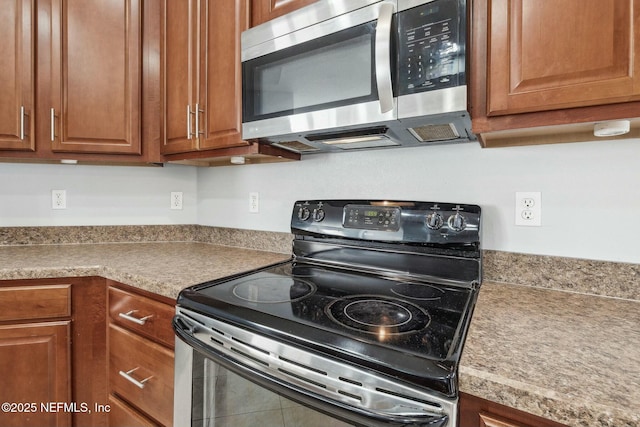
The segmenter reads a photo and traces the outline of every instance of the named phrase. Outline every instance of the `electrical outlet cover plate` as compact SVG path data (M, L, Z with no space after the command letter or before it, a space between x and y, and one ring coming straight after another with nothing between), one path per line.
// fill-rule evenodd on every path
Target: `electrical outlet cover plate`
M515 192L515 225L526 226L541 226L541 192Z
M52 209L57 210L66 209L66 190L53 190L51 191L52 203Z
M170 202L170 209L175 210L182 210L183 208L183 193L181 192L171 192L170 197L171 197Z
M259 193L257 192L250 192L249 195L249 212L252 213L259 213Z

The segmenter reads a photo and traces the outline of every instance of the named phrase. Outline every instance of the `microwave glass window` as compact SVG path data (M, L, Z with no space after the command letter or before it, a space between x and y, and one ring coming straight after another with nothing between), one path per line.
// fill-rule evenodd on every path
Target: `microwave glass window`
M291 58L268 64L257 68L255 72L256 85L260 88L262 95L257 109L260 114L268 114L280 111L293 111L307 107L338 102L342 100L363 97L371 95L372 67L372 59L370 53L371 38L365 35L310 52L306 52Z
M243 64L245 90L254 95L245 99L245 122L348 105L377 99L375 80L374 60L375 24L367 23L263 56L247 62Z

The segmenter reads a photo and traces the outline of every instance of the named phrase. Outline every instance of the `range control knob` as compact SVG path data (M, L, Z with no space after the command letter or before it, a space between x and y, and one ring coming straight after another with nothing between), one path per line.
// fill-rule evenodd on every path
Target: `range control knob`
M448 219L448 226L453 230L458 232L464 230L466 226L466 222L464 217L458 212L457 211L455 215L451 215Z
M325 212L323 209L319 208L313 210L313 221L320 222L325 218Z
M429 229L436 230L442 227L444 221L443 220L442 215L441 215L437 212L432 212L431 214L427 215L426 220L426 224Z
M310 210L306 207L301 207L298 211L298 218L302 221L306 221L310 216Z

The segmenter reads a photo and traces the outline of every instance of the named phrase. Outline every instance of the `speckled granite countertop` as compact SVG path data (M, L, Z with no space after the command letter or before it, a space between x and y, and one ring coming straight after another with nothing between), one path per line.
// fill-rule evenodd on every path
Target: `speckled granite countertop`
M597 427L640 427L640 301L604 297L523 286L485 282L482 286L464 349L460 367L460 390L471 394L572 426Z
M640 427L640 301L501 283L485 279L481 291L463 353L460 369L460 390L465 392L573 426ZM288 254L194 242L155 242L151 243L120 243L0 246L0 280L81 276L101 276L172 298L187 286L288 259ZM636 266L630 265L631 273L635 278Z
M93 244L0 246L0 280L87 276L100 276L172 298L176 298L180 290L188 286L256 268L288 259L290 255L279 253L193 242L170 243L165 241L152 243L115 243Z

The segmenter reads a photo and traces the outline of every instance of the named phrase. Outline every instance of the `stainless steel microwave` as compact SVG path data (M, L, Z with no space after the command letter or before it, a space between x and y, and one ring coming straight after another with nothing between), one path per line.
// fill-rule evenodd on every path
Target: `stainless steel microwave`
M303 154L354 149L427 145L436 142L463 142L475 140L467 107L466 60L467 0L321 0L311 5L243 32L242 37L243 119L243 138L275 145Z

